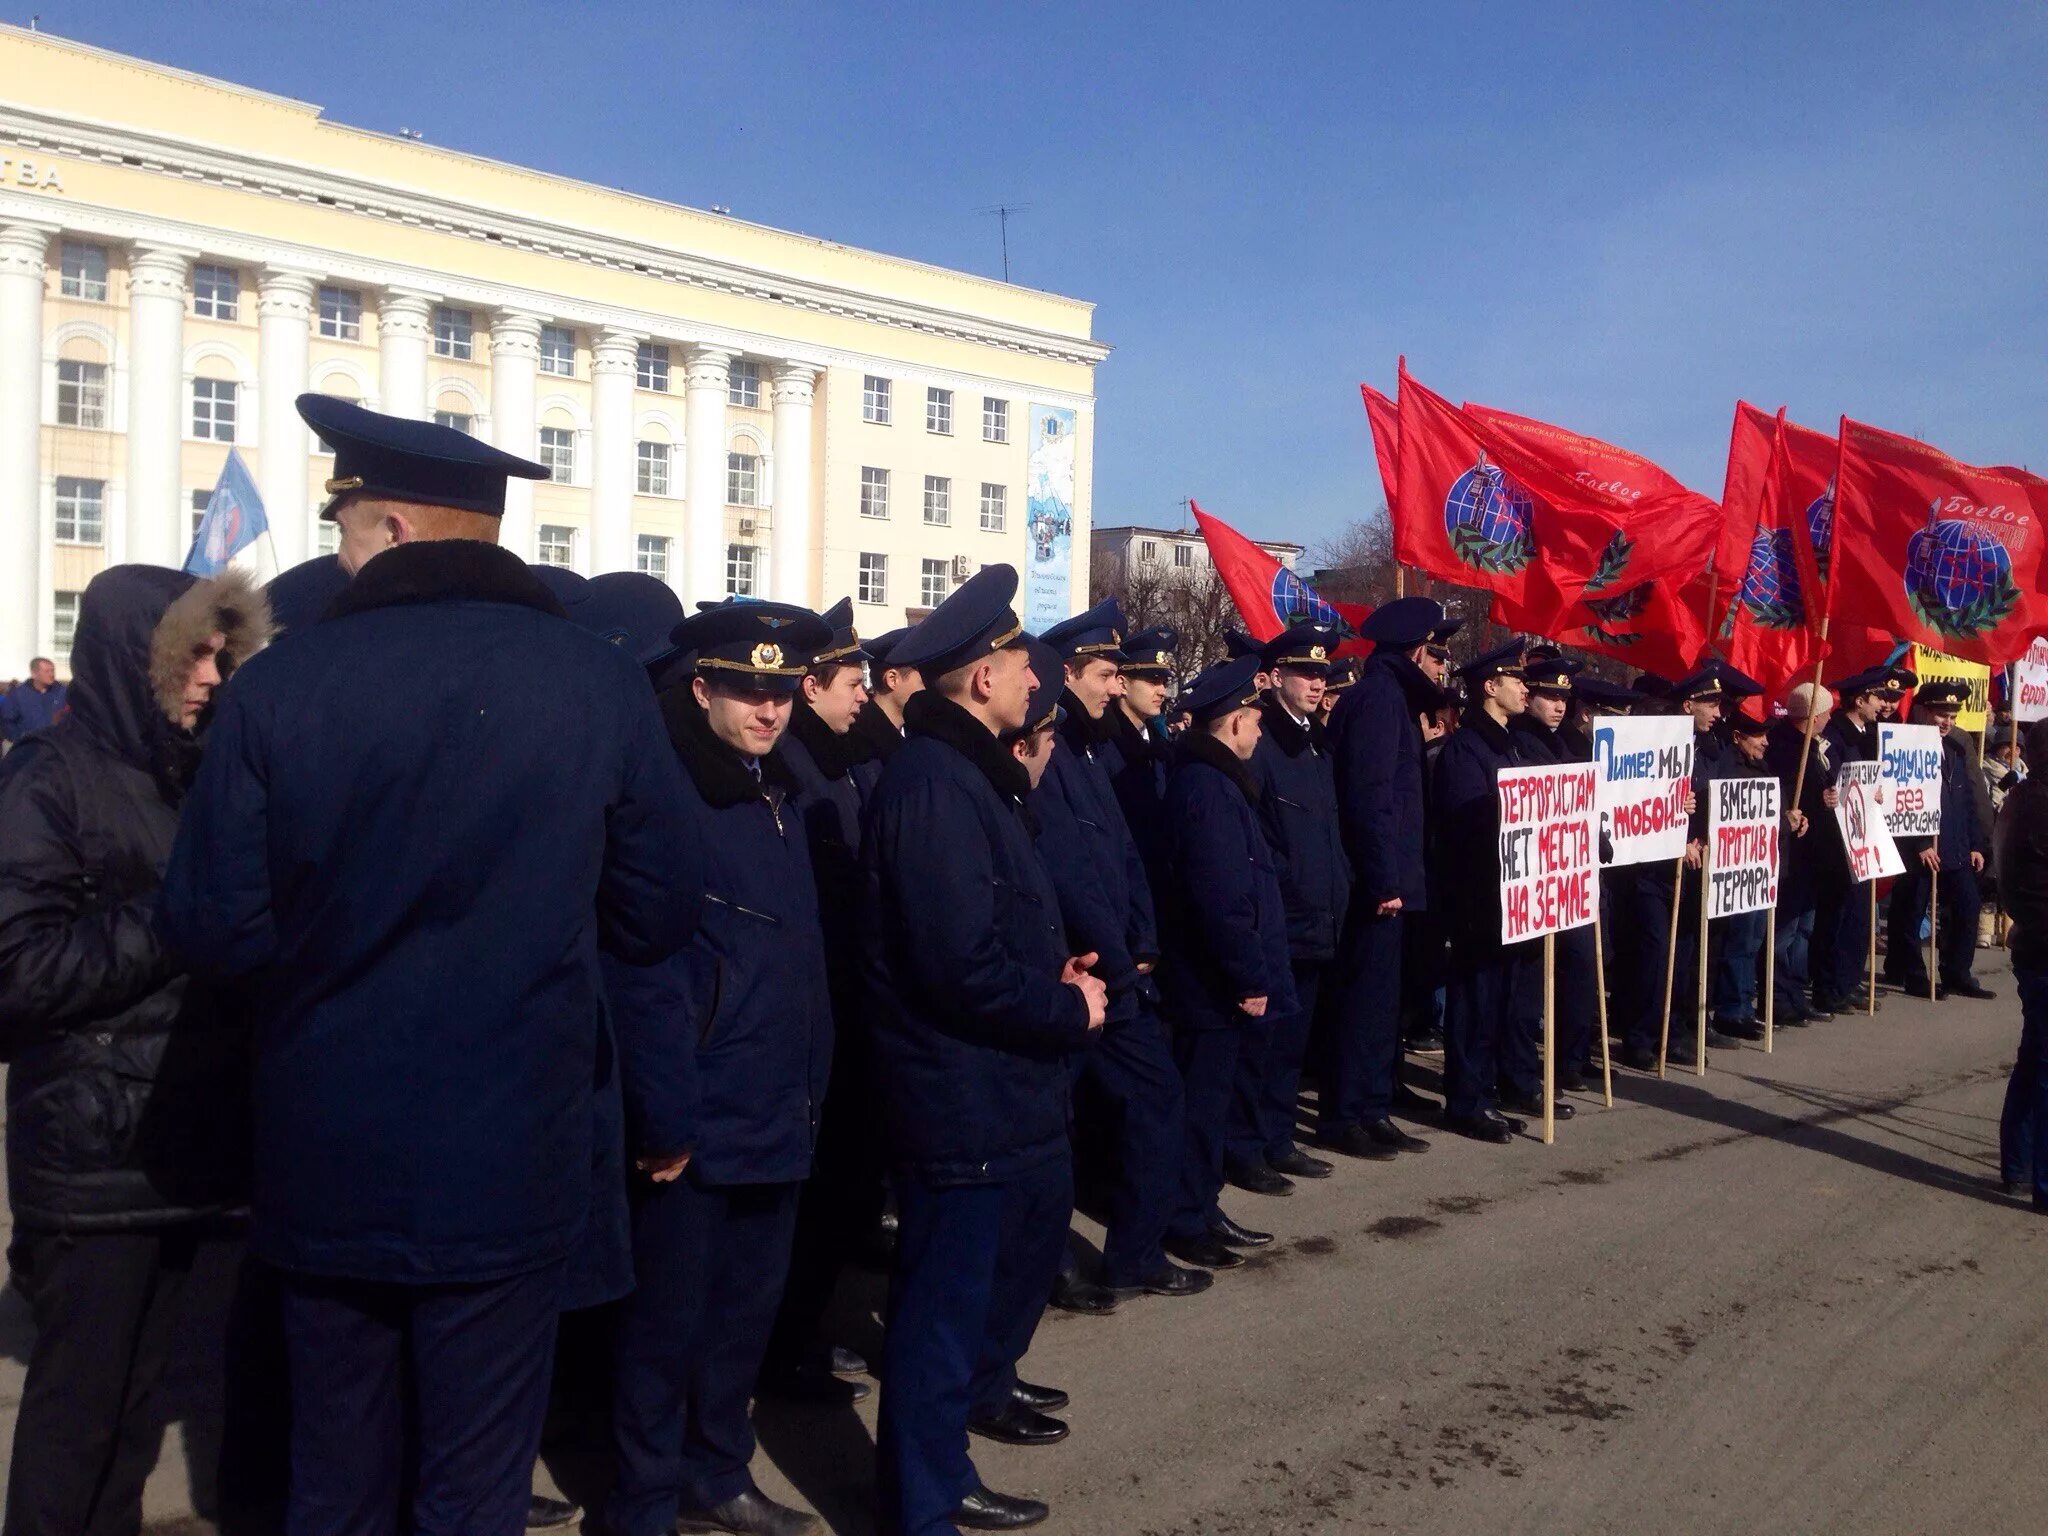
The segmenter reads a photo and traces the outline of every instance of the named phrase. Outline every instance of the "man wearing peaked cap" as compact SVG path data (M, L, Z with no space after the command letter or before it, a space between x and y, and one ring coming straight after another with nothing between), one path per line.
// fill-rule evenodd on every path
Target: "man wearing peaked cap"
M1814 929L1810 950L1813 1010L1824 1015L1864 1009L1872 1002L1866 980L1870 917L1867 895L1851 877L1847 854L1832 812L1836 799L1831 776L1823 797L1830 814L1818 819L1817 833L1824 849L1816 871ZM1897 698L1899 679L1890 667L1874 666L1849 675L1831 685L1841 704L1820 731L1837 775L1843 763L1878 760L1878 726L1888 698Z
M1029 726L1040 680L1012 604L1018 584L1014 567L991 564L964 583L891 651L891 663L917 666L929 686L905 705L908 739L886 764L869 808L863 841L862 962L870 993L880 1099L900 1216L884 1349L877 1451L880 1528L886 1534L942 1532L952 1523L1003 1529L1045 1518L1044 1504L987 1490L966 1453L968 1421L1000 1419L1020 1392L1016 1371L1049 1297L1074 1204L1068 1125L1071 1057L1088 1048L1105 1015L1106 989L1067 945L1057 897L1029 826L1030 770L1000 738ZM1025 1388L1024 1406L1043 1410L1060 1396Z
M1715 1034L1732 1039L1763 1040L1764 1032L1759 1010L1759 960L1767 929L1766 913L1759 911L1718 919L1713 923L1709 989L1710 1045ZM1766 759L1769 729L1764 719L1737 705L1726 710L1722 718L1730 740L1713 773L1714 780L1776 778Z
M280 1272L292 1392L291 1529L386 1529L401 1521L401 1467L416 1468L410 1524L421 1530L518 1531L526 1513L559 1310L569 1295L569 1254L587 1232L602 1011L599 950L652 964L687 941L698 913L703 853L645 676L632 658L563 622L563 608L517 557L494 546L506 475L545 472L451 431L309 396L300 413L336 450L334 494L349 584L322 622L294 631L239 670L218 711L166 875L158 922L196 972L236 982L255 1003L253 1252ZM626 1066L628 1091L671 1073L686 1051L669 1037ZM643 1152L679 1153L685 1126L647 1123Z
M1160 815L1166 784L1168 743L1165 717L1175 673L1179 634L1172 626L1160 625L1126 636L1121 667L1123 690L1110 711L1110 735L1102 753L1127 824L1138 847L1149 881L1156 883L1163 869L1163 828Z
M265 594L277 630L280 634L308 626L319 620L348 584L350 575L335 555L323 555L309 559L279 574L267 584Z
M667 666L679 654L672 632L685 616L679 599L669 585L648 573L621 571L604 573L589 579L587 597L581 611L572 617L591 632L625 650L651 674L658 687L664 685Z
M1988 999L1993 995L1973 974L1977 921L1982 906L1977 878L1990 851L1989 821L1983 813L1989 794L1966 736L1955 729L1958 715L1970 696L1969 684L1956 679L1932 679L1915 690L1913 720L1937 727L1941 740L1940 820L1935 837L1898 840L1907 873L1894 882L1887 910L1886 980L1912 995L1927 996L1929 978L1919 934L1933 888L1940 901L1935 938L1939 947L1937 996Z
M1101 1034L1081 1060L1076 1092L1077 1135L1110 1151L1103 1177L1108 1193L1100 1286L1092 1285L1069 1260L1054 1290L1054 1302L1069 1310L1102 1311L1119 1296L1193 1294L1207 1285L1207 1276L1169 1263L1163 1245L1177 1184L1182 1143L1182 1090L1152 973L1159 958L1160 940L1149 880L1105 763L1125 636L1121 608L1115 597L1047 629L1041 641L1059 659L1065 717L1059 729L1061 742L1032 801L1041 821L1038 843L1057 892L1070 952L1098 955L1094 971L1108 989L1108 1011ZM976 1426L1001 1438L1003 1425Z
M868 700L856 718L854 731L866 745L868 757L852 771L864 797L871 794L880 776L883 764L902 745L904 738L904 711L907 700L925 686L917 668L896 663L895 648L912 630L905 626L862 641L868 656Z

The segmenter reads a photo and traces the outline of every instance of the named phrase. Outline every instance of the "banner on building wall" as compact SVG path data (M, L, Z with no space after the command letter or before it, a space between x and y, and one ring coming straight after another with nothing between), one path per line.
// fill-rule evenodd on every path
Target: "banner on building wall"
M1780 858L1779 781L1766 776L1710 780L1707 828L1710 880L1708 914L1710 920L1774 908L1777 902Z
M1500 770L1497 777L1502 924L1502 943L1514 943L1591 924L1597 919L1599 904L1595 769L1590 765L1574 765Z
M1027 461L1027 550L1023 586L1024 600L1023 625L1036 634L1070 616L1073 610L1071 587L1073 516L1076 481L1075 413L1071 408L1029 405L1029 443Z
M1887 826L1879 799L1880 763L1869 761L1853 761L1842 763L1836 785L1838 798L1835 813L1853 880L1859 883L1903 873L1904 864Z
M1933 837L1939 832L1944 746L1939 728L1929 725L1879 725L1879 761L1885 823L1893 837Z
M1594 729L1593 756L1599 775L1598 804L1601 832L1605 841L1604 862L1613 867L1682 857L1688 837L1688 815L1683 800L1692 776L1695 726L1689 716L1612 717L1600 720Z

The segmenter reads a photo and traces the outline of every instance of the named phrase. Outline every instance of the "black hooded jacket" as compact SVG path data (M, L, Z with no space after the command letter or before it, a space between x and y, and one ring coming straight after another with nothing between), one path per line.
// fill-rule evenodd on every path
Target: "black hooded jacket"
M40 1230L136 1230L219 1215L246 1202L248 1065L243 1032L224 1019L210 991L189 981L152 926L156 900L198 750L196 738L172 725L195 644L217 630L227 635L222 674L268 638L262 598L236 577L206 582L165 569L130 564L102 572L87 588L74 641L69 715L22 745L0 765L0 1044L8 1059L6 1149L11 1207L17 1225Z

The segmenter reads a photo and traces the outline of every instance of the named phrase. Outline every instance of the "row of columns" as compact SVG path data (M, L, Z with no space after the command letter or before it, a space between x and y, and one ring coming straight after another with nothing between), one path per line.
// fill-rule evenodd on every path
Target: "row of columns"
M189 275L199 250L142 244L130 254L125 532L109 539L110 559L172 565L182 562L189 523L182 492L184 323ZM0 226L0 672L22 665L41 641L40 389L45 272L58 225L15 220ZM293 565L310 553L312 508L308 488L312 443L292 404L308 386L311 337L320 273L275 265L258 273L258 409L262 426L257 475L280 565ZM632 520L637 464L634 400L640 333L608 327L593 338L591 387L590 570L633 569L637 552ZM685 399L687 539L673 582L688 602L724 594L725 416L732 352L699 345L686 351ZM791 361L773 370L774 495L769 567L772 597L811 604L813 365ZM390 414L427 417L435 293L386 289L378 302L379 407ZM534 456L541 314L506 309L491 322L491 440L511 452ZM529 558L534 548L533 483L514 479L509 486L500 543Z

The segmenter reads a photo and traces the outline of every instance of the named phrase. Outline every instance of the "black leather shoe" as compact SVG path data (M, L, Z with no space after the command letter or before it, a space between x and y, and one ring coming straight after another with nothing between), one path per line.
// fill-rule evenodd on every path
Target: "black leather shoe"
M1762 1040L1764 1032L1761 1020L1752 1015L1738 1018L1723 1018L1710 1021L1710 1027L1724 1035L1741 1040L1753 1042Z
M1063 1311L1086 1315L1105 1315L1116 1310L1116 1297L1108 1288L1077 1276L1059 1275L1055 1280L1049 1304Z
M1052 1413L1069 1406L1070 1398L1066 1392L1056 1388L1028 1383L1019 1379L1013 1385L1012 1400L1040 1413Z
M1263 1162L1249 1164L1234 1164L1226 1171L1226 1181L1235 1187L1256 1194L1270 1196L1282 1196L1291 1194L1295 1188L1292 1181Z
M1989 1000L1998 996L1994 990L1984 987L1972 976L1961 982L1944 983L1941 990L1946 995L1978 1000Z
M1490 1118L1506 1127L1511 1135L1520 1135L1529 1128L1526 1121L1513 1115L1506 1114L1497 1109L1490 1109L1485 1112Z
M1407 1042L1405 1048L1410 1053L1425 1056L1440 1056L1445 1053L1446 1043L1442 1034L1433 1030L1416 1036Z
M1583 1092L1590 1091L1591 1075L1576 1068L1566 1068L1557 1075L1556 1086L1560 1092Z
M1138 1285L1114 1287L1112 1293L1120 1300L1133 1298L1140 1295L1152 1295L1168 1297L1182 1297L1200 1294L1213 1286L1213 1276L1205 1269L1185 1267L1168 1262Z
M1049 1508L1045 1503L1028 1498L1003 1495L978 1484L975 1490L965 1497L950 1518L954 1525L973 1530L1015 1530L1039 1524L1049 1517Z
M1393 1161L1399 1152L1391 1146L1385 1146L1374 1140L1363 1127L1348 1126L1319 1136L1319 1144L1343 1155L1364 1160Z
M742 1493L707 1509L682 1511L673 1529L678 1533L738 1533L742 1536L796 1536L816 1529L818 1523L815 1516L779 1504L751 1485Z
M995 1415L969 1417L968 1426L970 1432L1001 1443L1023 1446L1049 1445L1065 1439L1070 1431L1066 1423L1013 1400Z
M1543 1104L1539 1094L1526 1097L1518 1096L1504 1096L1501 1102L1504 1110L1512 1111L1516 1116L1525 1116L1532 1120L1540 1119L1543 1114ZM1554 1118L1561 1121L1575 1117L1575 1106L1563 1101L1557 1101L1553 1107Z
M852 1349L834 1345L830 1347L827 1353L828 1368L834 1375L849 1376L861 1376L869 1374L869 1363L864 1357Z
M1414 1091L1403 1084L1397 1083L1392 1096L1392 1106L1395 1111L1411 1118L1433 1118L1443 1113L1443 1105L1437 1101Z
M1710 1026L1706 1039L1709 1050L1728 1051L1739 1049L1744 1041Z
M1657 1064L1656 1052L1645 1047L1625 1046L1618 1055L1619 1063L1633 1070L1648 1072L1655 1071Z
M1457 1133L1479 1141L1497 1144L1504 1144L1512 1140L1512 1135L1505 1122L1487 1115L1482 1114L1469 1117L1447 1117L1445 1123L1447 1128Z
M1377 1144L1400 1152L1419 1153L1428 1151L1429 1143L1425 1140L1402 1131L1391 1119L1381 1119L1364 1127L1367 1136Z
M1321 1179L1331 1177L1334 1165L1326 1160L1314 1157L1295 1147L1280 1158L1268 1158L1268 1165L1277 1172L1295 1178Z
M866 1399L872 1390L867 1382L843 1379L824 1368L821 1363L804 1363L796 1367L763 1371L756 1386L760 1394L780 1401L821 1406L850 1406Z
M1269 1245L1273 1240L1273 1234L1248 1228L1236 1222L1226 1215L1220 1214L1209 1223L1209 1235L1228 1246L1240 1248L1257 1248Z
M1209 1234L1194 1238L1167 1237L1163 1246L1171 1256L1187 1264L1197 1265L1210 1270L1230 1269L1244 1263L1244 1256Z
M567 1501L534 1494L530 1499L525 1519L525 1529L529 1531L544 1531L566 1529L576 1526L582 1519L584 1512L580 1506Z
M1805 1009L1805 1016L1808 1022L1830 1022L1835 1019L1837 1010L1832 1001L1817 998Z
M2001 1185L2002 1192L2007 1198L2018 1199L2029 1198L2032 1193L2027 1183L2019 1181L2003 1181Z

